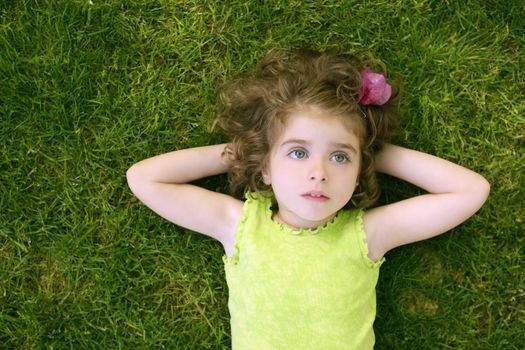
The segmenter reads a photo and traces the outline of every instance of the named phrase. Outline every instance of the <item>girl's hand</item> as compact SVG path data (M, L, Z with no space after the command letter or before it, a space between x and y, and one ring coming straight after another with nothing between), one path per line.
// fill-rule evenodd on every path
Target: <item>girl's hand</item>
M462 223L471 216L483 205L490 191L490 185L482 176L470 170L440 158L427 154L392 145L386 145L376 158L376 167L378 171L394 176L409 182L429 192L429 193L366 211L364 223L369 249L369 257L373 260L378 260L388 251L396 247L413 242L430 238L445 232Z

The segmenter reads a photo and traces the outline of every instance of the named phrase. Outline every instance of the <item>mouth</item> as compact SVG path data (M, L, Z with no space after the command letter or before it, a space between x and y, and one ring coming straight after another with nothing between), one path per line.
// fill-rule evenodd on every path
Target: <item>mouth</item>
M305 199L313 201L322 202L329 200L330 198L320 191L310 191L301 195L304 199Z

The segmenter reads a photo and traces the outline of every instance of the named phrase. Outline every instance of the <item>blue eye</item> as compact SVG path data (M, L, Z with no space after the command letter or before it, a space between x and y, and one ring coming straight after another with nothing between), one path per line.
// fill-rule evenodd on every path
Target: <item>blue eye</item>
M296 159L302 159L306 157L306 152L302 150L293 150L288 154L291 158Z
M349 161L349 158L344 154L336 154L332 156L332 158L335 162L340 163L345 163Z

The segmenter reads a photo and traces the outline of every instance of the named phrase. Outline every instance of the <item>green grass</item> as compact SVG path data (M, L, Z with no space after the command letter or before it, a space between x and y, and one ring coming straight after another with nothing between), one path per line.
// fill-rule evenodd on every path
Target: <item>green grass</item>
M301 46L317 48L368 49L387 64L391 73L401 78L404 88L402 129L394 141L405 146L433 153L483 173L492 184L492 195L479 213L465 224L438 238L397 249L387 254L378 285L377 349L522 349L525 342L524 206L525 138L525 29L522 18L525 7L519 0L413 1L233 1L2 0L0 10L0 349L221 349L230 346L227 295L219 244L208 238L181 229L159 218L135 199L127 187L124 173L132 164L144 158L176 149L219 142L222 137L209 131L218 82L251 68L266 49ZM418 189L385 177L382 201L394 201L418 193ZM224 176L201 181L208 188L225 188Z

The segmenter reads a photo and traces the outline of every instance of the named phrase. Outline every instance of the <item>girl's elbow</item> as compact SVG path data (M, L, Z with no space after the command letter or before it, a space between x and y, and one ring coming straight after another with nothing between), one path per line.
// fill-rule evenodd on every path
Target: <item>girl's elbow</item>
M129 186L131 187L132 182L136 181L135 180L136 174L135 176L136 171L135 169L135 165L134 165L127 169L126 174L126 178L128 185Z
M135 164L126 171L126 178L128 186L132 192L136 195L139 190L140 192L140 184L144 182L138 170L137 164Z
M483 177L482 178L483 182L482 189L483 190L485 195L485 199L484 202L487 199L490 193L491 187L490 183Z
M481 175L477 175L479 176L478 181L479 182L477 186L478 186L478 190L479 190L481 194L483 194L485 198L487 198L490 192L491 186L487 179Z
M128 186L133 193L134 191L135 183L135 179L133 167L130 167L126 172L126 178Z
M483 176L478 174L478 176L475 182L473 182L473 189L476 197L479 203L479 207L480 207L484 204L488 197L490 193L491 186L489 182Z
M486 201L490 192L490 183L482 176L476 173L476 176L471 178L468 184L464 188L461 195L462 199L458 202L458 206L455 207L462 216L463 218L461 222L467 219L479 211Z

